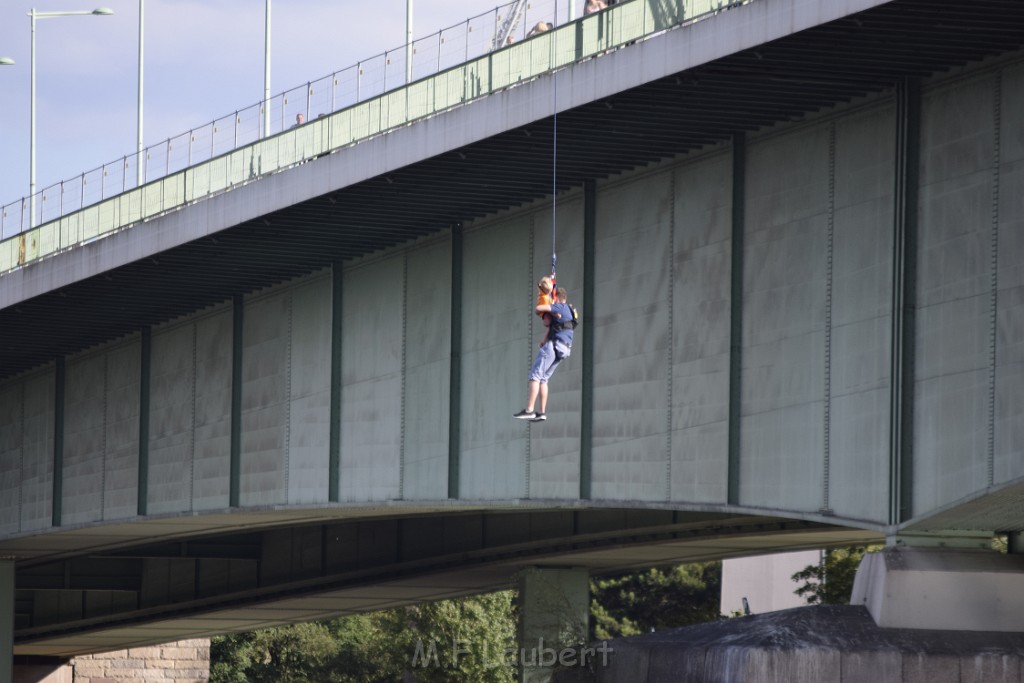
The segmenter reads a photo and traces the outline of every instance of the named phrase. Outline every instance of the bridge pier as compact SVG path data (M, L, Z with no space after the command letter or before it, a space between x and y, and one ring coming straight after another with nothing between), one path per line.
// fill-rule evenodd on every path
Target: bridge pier
M15 610L15 563L10 560L0 560L0 683L12 680L13 672L14 616Z
M1024 532L1013 532L1008 534L1007 538L1008 548L1008 554L1024 554Z
M520 665L519 683L547 683L551 680L553 668L558 664L572 666L578 664L578 653L575 647L588 641L589 613L589 571L581 568L528 568L520 573L518 580L519 599L518 658Z
M1011 537L1012 554L1002 554L989 549L989 539L957 539L929 537L899 537L881 552L866 555L858 569L850 604L865 606L878 626L885 628L903 628L958 631L1024 632L1024 555L1019 554L1020 539Z

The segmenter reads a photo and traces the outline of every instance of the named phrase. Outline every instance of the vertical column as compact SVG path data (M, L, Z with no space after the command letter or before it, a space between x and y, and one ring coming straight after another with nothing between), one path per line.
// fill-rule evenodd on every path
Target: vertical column
M14 614L15 610L15 563L10 560L0 560L0 681L12 681L13 675Z
M826 273L824 344L823 375L824 379L823 394L823 455L822 478L822 502L819 512L829 515L833 513L830 504L831 435L832 393L832 350L835 219L835 176L836 124L833 120L829 126L828 163L828 201L826 259L825 269Z
M451 230L451 288L450 311L450 364L448 458L448 499L455 499L459 497L461 414L461 358L463 257L463 236L461 224L455 224Z
M151 329L148 325L141 329L140 401L137 492L137 515L142 516L147 515L148 499L149 447L150 425L151 364L152 343Z
M583 345L582 359L581 416L579 496L582 500L591 499L592 471L593 403L594 377L594 324L583 324L581 331ZM595 285L596 188L596 181L587 179L584 184L583 277L583 300L586 308L583 312L584 317L591 316L596 309L594 297Z
M229 483L229 507L238 507L240 503L240 469L241 447L242 364L243 342L244 300L242 295L234 295L233 300L232 374L231 405L231 431L230 454Z
M1007 535L1007 550L1008 554L1024 554L1024 532L1016 531L1018 532L1009 532Z
M890 483L889 524L896 524L912 515L913 423L917 233L920 118L920 85L916 79L904 79L896 85L896 140L895 163L893 265L892 279L890 381Z
M53 464L52 491L52 512L51 525L57 527L61 525L62 507L63 473L64 416L66 371L64 357L58 357L56 361L55 378Z
M330 503L340 501L341 423L342 373L342 358L343 340L342 321L343 271L341 262L334 262L332 269L332 311L331 334L331 379L329 457L329 479L328 494Z
M518 637L519 641L520 683L546 683L551 680L553 667L557 664L569 664L568 659L576 659L570 648L587 643L589 628L589 575L586 569L553 569L527 568L518 576L519 608ZM572 664L580 664L577 658Z
M745 179L745 136L741 133L733 136L732 177L732 203L730 317L730 351L727 503L735 505L739 504L740 480L741 419L742 395L742 337L744 270Z

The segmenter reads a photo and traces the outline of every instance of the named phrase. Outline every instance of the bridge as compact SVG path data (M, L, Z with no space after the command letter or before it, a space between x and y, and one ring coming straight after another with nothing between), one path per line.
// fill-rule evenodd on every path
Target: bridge
M631 0L293 129L255 142L25 230L0 243L0 582L9 608L0 623L16 654L60 657L319 618L503 588L530 569L593 572L887 538L951 544L1024 531L1023 241L1024 147L1017 123L1024 118L1024 5L1011 0L754 0L713 6L687 1ZM542 328L530 311L534 284L549 266L554 224L559 278L584 316L572 357L553 379L548 423L532 426L510 419L525 399L525 376Z

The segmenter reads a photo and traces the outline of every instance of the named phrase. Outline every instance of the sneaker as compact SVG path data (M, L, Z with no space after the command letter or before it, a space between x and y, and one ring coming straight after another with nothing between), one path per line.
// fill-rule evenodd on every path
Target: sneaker
M524 409L513 415L514 418L519 419L534 420L538 415L533 411L528 411Z
M536 413L534 418L531 419L531 422L536 422L545 421L546 419L546 414L544 413Z

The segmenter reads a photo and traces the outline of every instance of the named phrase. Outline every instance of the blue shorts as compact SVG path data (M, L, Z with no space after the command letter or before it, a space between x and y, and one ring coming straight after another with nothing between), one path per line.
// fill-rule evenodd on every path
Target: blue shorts
M547 341L539 350L529 374L529 380L533 381L537 381L542 384L546 384L563 358L569 355L569 348L560 342L560 353L556 354L553 341Z

